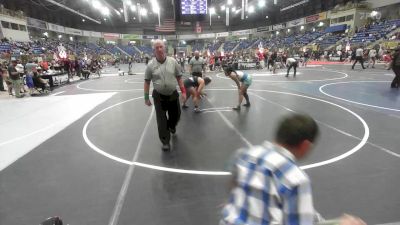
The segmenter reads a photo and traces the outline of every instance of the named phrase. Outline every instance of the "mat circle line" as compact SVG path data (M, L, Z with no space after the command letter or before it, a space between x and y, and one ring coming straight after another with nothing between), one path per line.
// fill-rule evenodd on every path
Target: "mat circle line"
M84 140L89 147L93 150L106 157L116 161L122 163L129 165L134 165L155 170L178 173L198 175L202 175L225 176L230 175L230 172L222 171L211 171L193 170L179 169L154 165L126 160L108 153L99 148L91 142L87 135L87 129L91 121L99 115L104 112L112 108L125 103L144 98L142 97L138 97L120 102L110 106L98 112L89 118L89 119L85 124L82 130L82 135ZM314 100L335 106L343 110L348 112L357 118L362 124L364 128L364 134L359 144L358 144L350 150L338 156L334 157L330 159L319 162L301 166L302 169L307 169L314 168L330 164L338 161L348 157L358 151L366 144L369 137L369 128L367 124L363 118L351 110L337 104L325 100L303 95L288 92L284 92L268 90L251 90L258 92L268 92L273 93L290 95L309 99ZM208 89L214 91L237 91L237 89Z
M295 82L319 82L326 81L339 80L344 79L348 77L348 74L343 72L332 70L316 70L302 69L302 71L306 70L311 71L330 72L344 74L344 76L336 78L323 79L311 80L306 80L302 81L296 80L275 81L267 80L261 80L253 79L253 83L254 81L259 82L265 82L276 83ZM221 79L230 79L230 78L223 76L220 75L224 73L217 73L216 76ZM278 76L280 75L275 75Z
M393 111L400 112L400 109L391 108L387 107L380 106L368 104L350 100L342 98L326 93L323 89L328 86L340 84L349 83L389 83L392 81L347 81L345 82L339 82L326 84L319 87L319 91L323 94L329 97L344 101L360 105L376 108L388 110Z

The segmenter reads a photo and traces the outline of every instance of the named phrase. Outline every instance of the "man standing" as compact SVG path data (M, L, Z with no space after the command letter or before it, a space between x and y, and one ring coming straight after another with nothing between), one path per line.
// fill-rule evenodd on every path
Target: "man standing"
M186 100L186 91L184 87L183 82L181 79L181 69L175 59L166 56L164 42L161 40L155 40L153 44L155 59L150 61L146 68L145 74L144 93L145 104L151 107L151 102L149 98L150 81L153 81L154 89L152 95L156 112L157 122L159 137L162 143L162 151L170 151L170 131L173 135L176 131L176 126L180 118L181 111L180 110L179 95L176 89L177 82L182 93L183 100Z
M129 57L129 59L128 64L129 62L128 69L128 74L132 74L133 59L133 55L132 57Z
M363 69L365 69L364 65L363 54L363 50L361 46L356 50L355 55L355 61L352 67L353 71L354 69L355 64L359 61Z
M377 54L375 49L373 47L369 52L369 59L367 67L369 68L371 62L372 60L372 68L375 68L376 56Z
M195 51L194 56L195 57L192 57L189 63L190 67L189 66L189 71L192 76L203 77L202 73L204 69L205 62L204 59L199 56L199 51Z
M16 68L17 64L17 60L15 59L14 58L11 62L11 63L8 68L8 71L10 79L12 84L12 88L13 88L15 92L15 96L18 98L24 97L25 96L20 94L21 88L21 81L20 76Z
M400 46L399 46L395 49L395 53L393 54L392 67L393 70L395 74L395 78L393 80L391 84L391 88L400 88Z
M309 116L298 114L294 114L286 117L279 123L275 136L275 143L265 142L260 146L255 146L248 149L243 149L238 152L234 160L234 164L232 169L233 181L233 186L230 196L230 201L224 208L222 212L223 216L220 225L238 225L246 224L259 225L263 224L300 225L313 225L315 220L321 220L319 214L314 211L312 190L310 180L308 176L299 166L295 160L303 158L310 152L318 136L319 130L317 123ZM351 216L343 216L338 222L342 225L346 224L361 225L365 225L361 219Z
M294 72L293 78L294 77L296 77L296 70L298 66L298 61L296 59L292 58L288 58L286 63L288 68L287 71L287 75L284 77L288 77L289 75L290 70L293 66Z
M4 92L6 91L4 87L4 83L3 79L4 81L3 77L4 76L3 74L3 70L1 62L0 65L0 91Z

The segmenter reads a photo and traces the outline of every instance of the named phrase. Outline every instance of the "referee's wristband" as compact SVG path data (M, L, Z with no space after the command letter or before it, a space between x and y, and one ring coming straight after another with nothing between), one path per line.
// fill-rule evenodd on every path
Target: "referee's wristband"
M145 100L149 100L149 93L144 93L144 98Z

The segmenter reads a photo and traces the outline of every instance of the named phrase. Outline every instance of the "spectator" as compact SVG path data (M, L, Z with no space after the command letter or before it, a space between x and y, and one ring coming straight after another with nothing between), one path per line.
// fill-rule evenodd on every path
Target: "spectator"
M25 96L20 94L21 85L21 81L20 76L16 68L17 64L17 60L12 58L11 63L8 68L8 72L10 79L13 90L14 88L15 96L18 98L24 97Z
M199 51L195 51L194 56L195 57L192 57L189 63L189 71L192 76L204 77L203 76L203 74L205 62L203 58L199 56Z
M4 79L5 75L3 74L3 70L1 62L0 65L0 91L4 92L6 91L4 87L4 81L2 81L6 79Z
M319 130L317 123L309 116L297 114L286 116L279 124L275 136L275 143L265 141L262 145L240 150L236 155L234 159L234 165L232 165L233 185L230 196L230 202L223 208L222 215L221 225L234 225L253 224L251 225L271 224L292 225L290 224L307 225L312 224L321 220L319 214L314 210L310 180L306 173L298 166L296 160L304 158L311 150L318 136ZM351 216L344 216L338 221L342 224L364 225L365 224L361 219Z
M34 72L37 72L36 68L38 65L32 62L34 61L30 60L29 60L27 64L25 65L26 71L26 83L30 91L30 95L32 95L34 90L33 75Z
M400 86L400 46L398 46L395 50L395 54L394 52L392 59L393 57L392 64L392 68L395 74L395 78L393 80L391 84L391 88L399 88Z

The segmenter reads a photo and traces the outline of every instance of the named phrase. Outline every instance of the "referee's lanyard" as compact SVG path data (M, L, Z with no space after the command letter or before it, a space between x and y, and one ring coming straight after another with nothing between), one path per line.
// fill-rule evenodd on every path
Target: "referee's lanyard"
M164 82L164 88L166 88L166 84L165 79L166 79L165 77L165 73L167 61L166 59L162 64L160 62L160 68L159 66L160 70L160 75L162 78Z

